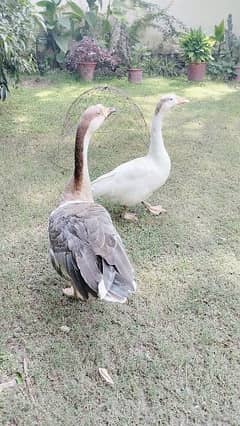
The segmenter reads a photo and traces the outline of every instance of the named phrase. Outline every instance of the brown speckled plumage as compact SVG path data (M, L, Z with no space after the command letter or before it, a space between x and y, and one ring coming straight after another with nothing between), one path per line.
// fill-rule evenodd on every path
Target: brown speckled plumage
M85 140L92 120L96 117L100 117L99 127L107 116L108 110L101 106L96 106L89 109L85 112L79 125L77 131L75 145L75 161L74 174L65 189L60 204L50 215L49 222L50 257L55 270L63 277L70 279L74 289L83 300L88 300L89 293L106 301L125 302L130 294L136 290L133 270L126 253L121 239L112 222L109 213L101 206L93 202L89 177L87 169L84 165L86 158ZM102 110L102 121L100 115Z

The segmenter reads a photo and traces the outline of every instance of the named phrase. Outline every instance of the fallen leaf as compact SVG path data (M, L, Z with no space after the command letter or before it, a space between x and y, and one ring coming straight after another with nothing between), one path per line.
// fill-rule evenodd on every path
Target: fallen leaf
M16 372L16 383L18 384L22 384L23 382L23 378L21 373L20 372Z
M104 380L109 384L114 385L114 383L112 379L108 373L107 369L103 368L99 368L99 373Z
M32 401L35 402L35 399L32 393L31 380L28 374L28 362L26 357L24 357L23 360L23 365L25 377L25 380L29 395Z
M17 385L17 383L15 379L12 380L7 382L0 383L0 392L6 389L13 387Z
M70 330L70 328L68 326L64 325L60 327L61 331L66 332L64 333L68 333Z

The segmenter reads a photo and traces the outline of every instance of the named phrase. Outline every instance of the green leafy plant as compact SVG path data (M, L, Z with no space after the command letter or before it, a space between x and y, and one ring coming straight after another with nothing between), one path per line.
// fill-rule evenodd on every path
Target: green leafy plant
M47 53L51 59L51 65L54 67L62 63L65 55L68 50L70 42L72 38L72 30L71 21L69 17L64 15L64 8L61 7L62 0L41 0L37 2L38 7L42 7L41 13L44 19L47 31L46 33L42 31L38 34L37 51L38 63L40 70L44 65L40 63L45 57Z
M83 10L75 1L71 0L63 4L63 0L41 0L36 4L43 8L41 12L45 20L47 30L47 34L41 32L38 37L37 49L38 53L38 64L40 69L44 67L44 63L51 52L49 60L51 67L62 66L65 61L66 54L71 46L72 41L80 41L84 36L91 37L104 47L108 46L111 32L111 25L109 20L110 10L108 7L106 13L102 13L102 2L99 0L87 0L87 10Z
M20 73L33 71L35 68L34 52L33 48L35 43L35 26L37 22L42 24L41 20L29 0L2 0L0 3L0 99L5 101L9 87L9 77L12 76L17 83Z
M185 60L189 63L202 63L207 62L213 58L211 54L215 41L210 37L206 36L202 31L200 27L199 29L191 29L189 33L185 33L180 39L180 45L183 50Z
M208 72L210 76L216 79L231 80L235 75L235 67L240 61L240 40L233 32L232 15L230 14L227 19L226 29L225 26L224 21L221 21L219 25L215 25L213 38L216 42L213 49L212 55L214 59L209 61L208 68Z
M151 52L147 57L146 55L143 65L143 70L147 75L152 76L156 76L160 75L166 77L175 77L180 75L183 69L183 63L179 58L177 54L160 55L156 56Z
M159 66L159 75L161 75L165 77L176 77L180 75L183 69L183 64L179 61L177 57L173 55L162 55L162 57L160 57Z
M135 57L134 46L138 46L139 44L143 44L143 38L147 28L152 28L158 31L163 43L166 40L177 41L180 33L184 28L183 24L170 14L167 8L163 8L155 2L142 0L113 0L111 3L111 9L110 20L116 20L112 26L114 30L117 26L118 31L113 31L113 37L111 36L118 55L128 64L132 62L136 62L134 58ZM129 13L135 18L129 23L127 19ZM115 33L119 35L119 42L116 38Z
M67 3L67 8L63 13L64 16L69 18L71 29L71 35L72 39L76 40L80 40L80 39L82 35L82 30L84 26L85 21L84 23L85 15L83 9L77 4L74 1L70 0Z
M215 79L227 80L231 80L234 76L234 62L233 62L230 57L229 60L228 60L224 58L219 58L219 59L211 61L208 64L208 74Z
M227 20L227 26L225 34L225 40L226 48L229 52L231 57L234 62L235 66L236 65L240 63L240 37L238 37L234 34L233 29L232 14L229 14Z
M111 34L113 29L110 20L111 15L112 17L112 10L109 1L109 3L105 13L102 8L103 4L101 0L87 0L88 8L84 15L85 24L84 27L84 35L89 36L93 38L103 47L110 47Z
M236 37L234 41L233 46L232 54L233 60L235 64L235 65L239 65L240 63L240 37Z
M227 20L227 26L226 30L225 35L226 46L229 51L230 51L230 55L232 56L232 52L234 40L233 27L232 14L229 14Z
M129 66L132 68L141 68L149 55L151 54L150 50L140 44L137 44L133 46L131 50L129 62Z
M224 42L225 36L225 27L224 20L222 20L219 25L215 25L214 28L214 35L213 37L216 43L217 49L217 55L220 56L221 52L221 48Z
M141 0L113 0L111 8L114 15L125 22L127 24L130 42L131 45L140 42L147 28L155 28L160 32L163 38L168 38L178 36L184 27L182 23L169 13L168 8L163 8L156 2ZM134 13L135 18L130 25L127 21L127 16L128 12Z
M224 20L222 20L219 25L215 25L214 28L214 36L215 40L219 43L222 43L224 41L225 31L225 27Z

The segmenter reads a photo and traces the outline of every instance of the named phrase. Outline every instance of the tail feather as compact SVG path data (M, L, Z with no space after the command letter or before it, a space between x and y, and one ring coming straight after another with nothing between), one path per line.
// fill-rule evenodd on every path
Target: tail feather
M99 284L98 289L98 294L100 298L107 301L123 303L126 301L130 294L136 291L136 283L133 281L126 281L116 270L113 266L109 265L103 260L103 278Z
M115 278L116 273L116 269L112 266L107 263L103 258L102 261L102 279L98 287L98 294L101 299L104 299L107 294L111 288L113 282Z
M86 283L83 278L77 265L71 253L66 254L66 268L68 273L77 289L83 298L84 300L88 300L88 297L89 293L93 294L95 297L96 295L93 291Z

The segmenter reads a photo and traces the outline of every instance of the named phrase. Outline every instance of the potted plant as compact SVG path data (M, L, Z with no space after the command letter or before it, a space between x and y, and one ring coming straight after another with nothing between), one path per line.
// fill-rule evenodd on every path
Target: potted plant
M128 71L128 81L132 83L137 83L137 84L142 82L142 77L143 73L142 68L142 62L146 53L146 48L143 47L139 45L135 45L132 49L131 52Z
M95 70L97 63L97 59L99 55L99 48L94 40L88 37L83 37L83 39L77 44L73 50L73 54L76 60L76 64L75 66L80 75L83 80L88 81L93 80Z
M72 43L72 48L67 57L66 66L69 71L74 71L78 72L83 79L87 81L91 81L93 79L95 70L97 64L101 64L102 66L107 65L112 69L115 70L119 63L120 59L115 55L106 49L102 48L96 44L95 40L85 36L80 42L76 42Z
M180 45L183 49L185 61L188 63L188 79L194 81L200 81L204 79L206 72L207 62L211 59L213 59L211 54L213 46L215 42L212 38L207 36L202 32L201 28L197 29L191 29L190 32L183 35L180 40Z

